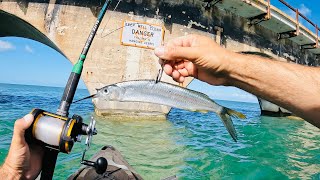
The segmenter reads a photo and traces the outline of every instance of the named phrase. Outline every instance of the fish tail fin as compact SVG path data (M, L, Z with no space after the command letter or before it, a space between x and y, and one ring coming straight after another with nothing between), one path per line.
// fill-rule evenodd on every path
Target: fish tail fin
M233 117L235 118L242 119L246 119L246 115L243 114L234 110L227 108L225 108L227 112L227 114L228 114Z
M223 123L229 133L235 142L237 142L237 134L231 118L230 116L243 119L244 117L245 119L245 115L241 113L228 108L224 107L221 113L219 114L218 114L222 120Z

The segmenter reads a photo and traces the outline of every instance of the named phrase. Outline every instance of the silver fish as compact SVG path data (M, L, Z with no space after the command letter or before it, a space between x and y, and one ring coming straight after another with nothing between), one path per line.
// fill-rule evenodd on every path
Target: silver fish
M246 117L243 114L222 106L218 104L212 100L206 95L202 93L188 89L175 85L163 82L159 82L157 83L153 80L136 80L132 81L121 82L103 87L104 88L99 89L96 95L92 96L96 98L101 98L107 101L134 102L144 102L164 105L177 108L191 111L204 112L212 111L219 115L223 123L227 129L232 138L236 141L237 139L237 134L230 116L242 119Z

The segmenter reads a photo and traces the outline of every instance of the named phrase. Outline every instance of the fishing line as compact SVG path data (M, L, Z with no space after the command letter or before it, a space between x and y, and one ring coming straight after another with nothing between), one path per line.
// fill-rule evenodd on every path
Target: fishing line
M106 37L119 30L125 27L126 26L122 26L113 30L107 34L103 36L100 37L102 38ZM131 23L134 24L140 24L138 23Z
M105 36L103 36L103 33L105 29L111 18L111 15L110 17L107 21L105 25L102 29L102 31L100 37L101 38L103 38L109 35L111 33L109 33ZM115 11L118 7L118 6L122 0L119 0L114 9L112 10Z
M106 27L109 22L111 18L111 16L107 21L105 25L102 29L102 31L100 37L100 38L104 38L121 29L125 27L126 26L122 26L113 30L112 30L108 33L105 35L103 35L104 30L105 32ZM161 69L159 69L158 74L155 81L157 83L161 81L162 75L164 70L165 60L160 59L162 60L161 67ZM114 9L112 10L115 11L117 9L119 5L122 0L119 0ZM92 96L89 96L89 97L81 99L77 101L76 101L72 103L76 103L83 100L90 98ZM132 23L135 24L139 24L137 23ZM162 44L163 46L163 43Z
M102 38L106 37L119 30L125 27L126 26L121 26L123 27L120 27L116 29L113 30L104 36L101 36L101 38Z
M88 96L79 100L77 100L71 103L76 103L93 97L97 94L93 94L93 95Z

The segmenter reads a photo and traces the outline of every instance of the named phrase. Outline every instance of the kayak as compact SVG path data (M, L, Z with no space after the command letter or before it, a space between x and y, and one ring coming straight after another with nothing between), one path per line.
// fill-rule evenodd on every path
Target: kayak
M68 178L66 179L71 180L91 180L95 179L108 180L124 180L122 179L129 180L142 180L143 178L131 167L118 150L111 146L104 146L99 152L94 155L93 156L90 160L95 162L99 157L103 157L107 159L108 163L108 165L105 173L101 174L102 175L97 174L94 168L90 166L81 166L78 171L73 174Z

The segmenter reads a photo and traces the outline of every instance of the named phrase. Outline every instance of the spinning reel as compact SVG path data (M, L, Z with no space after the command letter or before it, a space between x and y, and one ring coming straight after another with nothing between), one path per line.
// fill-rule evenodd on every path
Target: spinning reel
M66 153L70 153L72 149L75 142L81 142L82 136L87 135L85 143L86 147L83 153L81 163L85 165L94 167L97 173L100 174L104 173L107 169L108 163L106 159L102 157L98 158L96 162L89 161L84 159L85 153L90 147L93 135L97 135L97 131L95 127L96 122L92 116L89 125L83 123L82 117L77 115L73 115L72 118L64 117L56 114L50 113L40 109L33 109L31 113L34 117L34 121L30 127L26 130L25 137L26 141L30 144L37 144L50 149L60 152Z

